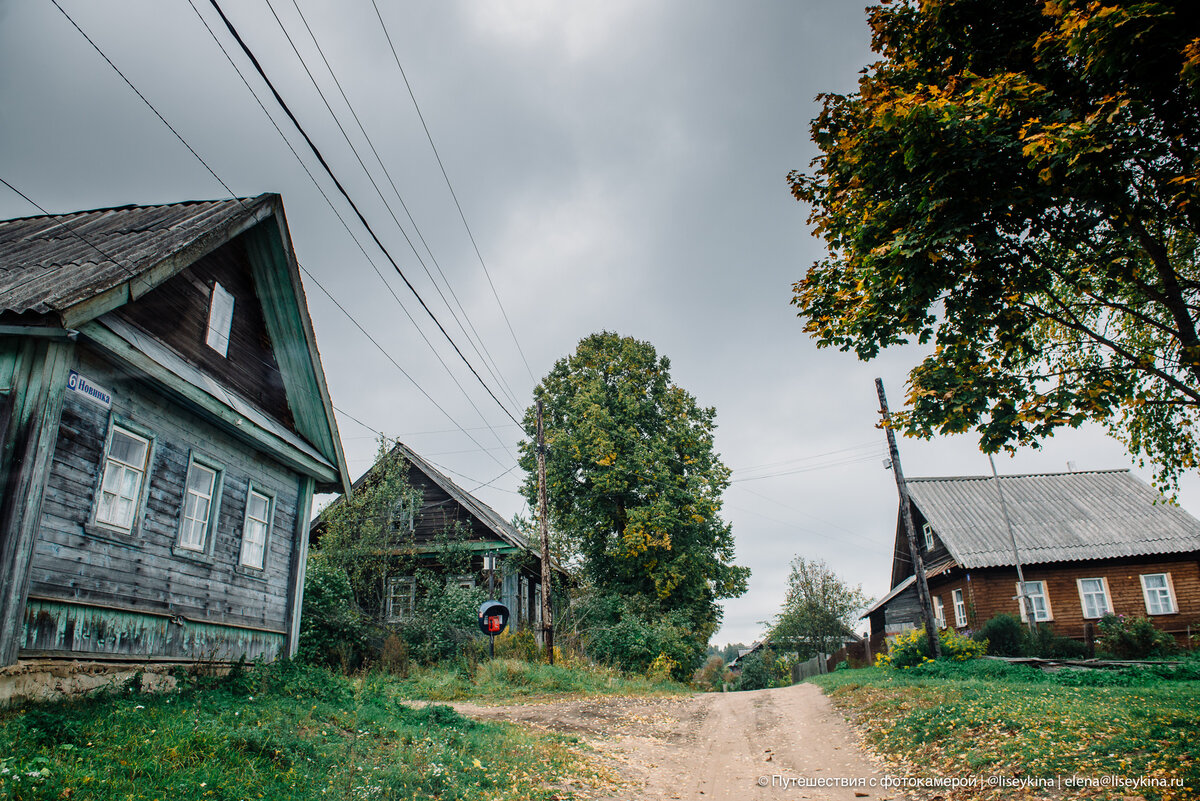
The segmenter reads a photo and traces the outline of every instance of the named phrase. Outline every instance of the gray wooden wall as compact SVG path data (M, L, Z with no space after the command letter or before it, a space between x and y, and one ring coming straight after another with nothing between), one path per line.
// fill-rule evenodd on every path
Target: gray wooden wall
M78 371L113 393L113 413L155 434L148 475L149 491L131 536L90 525L110 418L109 411L69 391L64 401L60 428L43 504L40 531L34 552L29 594L32 601L49 600L83 603L91 608L174 616L191 625L236 626L266 634L250 651L269 651L287 629L289 574L300 491L299 476L105 361L101 356L80 347ZM185 555L176 548L189 453L193 448L225 468L211 554ZM260 575L238 566L249 482L276 497L265 568ZM61 621L46 621L43 616L56 605L41 604L42 623L26 615L25 651L119 652L135 639L116 635L108 646L78 637ZM144 655L204 658L183 637L170 640L152 639L128 648L158 650ZM243 631L230 633L232 639L246 638ZM119 615L107 624L121 626Z

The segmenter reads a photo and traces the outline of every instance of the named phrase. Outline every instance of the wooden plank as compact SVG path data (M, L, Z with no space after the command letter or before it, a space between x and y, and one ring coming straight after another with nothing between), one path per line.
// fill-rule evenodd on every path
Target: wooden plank
M292 561L290 571L290 585L288 591L288 637L286 653L289 658L296 655L301 622L308 549L309 520L311 516L312 498L315 483L310 477L300 477L299 502L295 523L294 546L292 550Z
M85 327L87 336L119 360L129 363L137 370L174 393L191 408L226 426L249 444L264 451L287 466L325 482L337 481L337 472L329 466L318 461L274 432L269 431L216 398L208 392L180 377L156 362L102 325L90 323Z
M16 345L21 351L17 397L13 399L13 421L10 426L11 442L4 445L5 458L12 461L3 468L6 482L3 505L0 509L0 666L15 663L19 646L20 617L27 594L44 488L49 475L67 375L74 358L75 342L68 340L35 340Z

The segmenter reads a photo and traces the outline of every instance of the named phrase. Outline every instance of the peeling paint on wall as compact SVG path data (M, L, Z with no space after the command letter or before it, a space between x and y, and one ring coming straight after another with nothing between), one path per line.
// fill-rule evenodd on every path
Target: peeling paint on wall
M22 654L61 655L101 655L180 659L203 661L232 661L240 658L272 660L281 654L285 644L285 634L195 621L179 617L170 617L66 603L31 599L26 605L21 650Z

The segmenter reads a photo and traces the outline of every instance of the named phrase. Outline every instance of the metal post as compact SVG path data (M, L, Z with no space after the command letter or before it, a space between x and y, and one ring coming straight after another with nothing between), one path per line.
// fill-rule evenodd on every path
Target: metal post
M1011 545L1018 578L1018 605L1025 610L1027 622L1031 632L1036 632L1037 628L1036 618L1033 607L1032 601L1028 594L1015 538L1015 534L1012 526L1005 499L992 454L988 453L988 457L999 499L1003 518L1005 522Z
M543 642L546 648L549 665L554 665L553 627L551 599L551 572L548 527L548 522L544 432L543 425L543 403L538 399L537 404L537 458L539 490L539 509L541 544L541 582L542 586L541 603Z
M901 515L904 525L911 558L913 562L919 601L922 609L926 633L934 658L941 658L941 647L929 592L923 558L917 545L907 486L902 471L895 436L891 426L891 420L883 385L881 378L876 378L876 388L888 442L891 465L896 482L900 501Z

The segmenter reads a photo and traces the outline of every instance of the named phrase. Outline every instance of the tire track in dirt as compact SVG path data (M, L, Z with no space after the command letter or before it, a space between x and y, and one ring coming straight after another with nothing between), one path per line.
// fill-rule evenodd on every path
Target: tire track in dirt
M832 801L904 799L902 792L869 786L806 786L812 782L849 779L879 782L885 772L862 747L854 731L814 684L800 684L792 687L748 692L699 695L681 698L607 698L496 706L452 704L457 711L474 718L508 721L581 736L621 780L619 784L591 794L596 800L639 799L686 799L693 801L804 799ZM794 778L806 784L787 783Z

